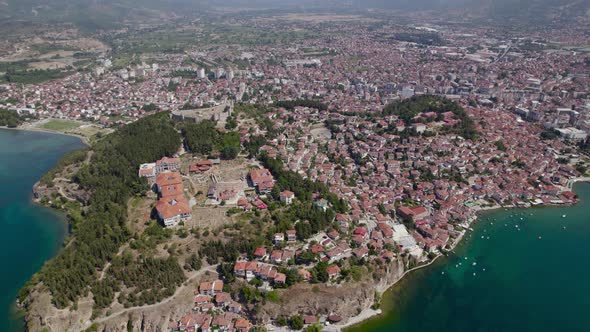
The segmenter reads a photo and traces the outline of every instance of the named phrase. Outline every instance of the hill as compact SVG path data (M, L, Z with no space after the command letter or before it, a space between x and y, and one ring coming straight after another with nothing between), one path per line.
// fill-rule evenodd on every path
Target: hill
M94 30L112 28L126 22L140 21L190 15L192 10L201 9L206 7L201 1L179 0L141 0L137 1L129 0L11 0L5 0L0 10L0 19L7 21L23 20L40 23L72 23L85 30Z

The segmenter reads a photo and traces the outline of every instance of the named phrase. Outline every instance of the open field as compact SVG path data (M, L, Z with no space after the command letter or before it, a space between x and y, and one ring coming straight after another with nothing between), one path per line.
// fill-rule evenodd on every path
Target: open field
M67 120L53 119L52 119L40 125L39 128L50 130L59 131L65 132L65 131L73 129L80 127L81 124L77 122Z
M86 137L90 139L95 137L97 134L101 133L105 135L113 131L113 129L99 127L99 126L91 124L82 124L84 125L67 130L67 133L81 136Z
M293 14L282 15L274 17L272 19L280 20L299 21L316 23L327 22L344 22L353 21L357 22L361 21L368 22L377 22L378 20L371 18L363 16L357 15L337 15L329 14L325 15L319 14L314 15L304 14L297 14L293 13Z

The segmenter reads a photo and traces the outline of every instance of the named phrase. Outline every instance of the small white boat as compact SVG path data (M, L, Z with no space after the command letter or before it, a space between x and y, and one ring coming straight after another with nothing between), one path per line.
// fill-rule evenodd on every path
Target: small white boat
M540 240L543 238L540 236L537 238Z
M565 213L563 216L562 214L562 218L566 218L566 217Z

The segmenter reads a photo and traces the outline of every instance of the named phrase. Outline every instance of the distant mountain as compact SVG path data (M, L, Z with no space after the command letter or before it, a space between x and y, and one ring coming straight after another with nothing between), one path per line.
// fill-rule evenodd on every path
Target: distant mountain
M567 20L577 16L586 15L590 10L590 0L414 0L410 1L404 0L0 0L0 19L21 19L53 22L71 22L87 29L108 28L120 22L159 18L165 16L185 16L217 9L246 10L276 10L293 11L330 10L334 11L347 10L387 9L401 11L413 11L432 10L442 12L449 10L462 10L485 19L521 21L521 23L542 23Z
M0 19L27 20L39 22L58 22L73 23L83 28L91 30L103 28L111 28L115 25L122 22L156 18L166 15L177 15L182 16L188 14L193 10L205 8L204 0L0 0Z
M590 8L590 0L424 0L402 1L378 0L353 0L353 5L362 8L379 8L399 10L434 10L439 11L460 9L482 17L496 20L515 19L541 23L543 21L559 19L570 19L574 17L588 15Z

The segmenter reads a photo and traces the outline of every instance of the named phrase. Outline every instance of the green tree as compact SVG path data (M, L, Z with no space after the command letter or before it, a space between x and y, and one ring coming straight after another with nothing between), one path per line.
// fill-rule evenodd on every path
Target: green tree
M303 318L299 315L295 315L290 318L289 323L290 328L294 330L300 330L303 328L304 324Z
M224 134L221 140L220 145L220 150L221 154L224 159L235 159L241 150L239 133L235 132L229 132Z

